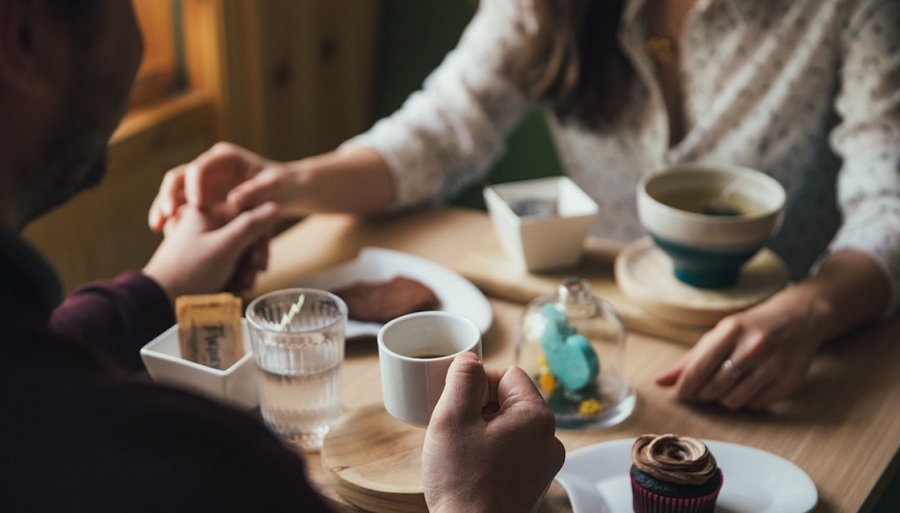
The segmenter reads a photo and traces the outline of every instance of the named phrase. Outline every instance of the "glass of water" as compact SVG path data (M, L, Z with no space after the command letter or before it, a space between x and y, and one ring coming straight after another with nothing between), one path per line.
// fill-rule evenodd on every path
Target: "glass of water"
M304 288L293 288L275 291L256 298L247 306L246 319L259 378L258 385L261 412L266 425L289 444L307 451L320 449L324 438L340 411L341 385L341 370L344 354L347 306L340 298L326 291Z

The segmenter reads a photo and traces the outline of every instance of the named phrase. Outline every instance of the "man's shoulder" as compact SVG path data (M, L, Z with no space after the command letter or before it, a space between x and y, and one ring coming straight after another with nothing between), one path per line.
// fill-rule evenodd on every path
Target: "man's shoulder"
M139 381L121 381L89 384L77 383L53 397L34 397L30 412L13 412L20 422L0 426L0 432L13 446L0 467L0 474L13 476L7 484L13 485L12 503L35 510L77 499L94 511L109 508L132 511L162 511L203 510L232 511L259 506L260 497L268 497L272 507L309 502L314 509L319 499L305 479L302 458L285 448L255 416L186 392ZM27 491L37 482L44 482L40 496Z

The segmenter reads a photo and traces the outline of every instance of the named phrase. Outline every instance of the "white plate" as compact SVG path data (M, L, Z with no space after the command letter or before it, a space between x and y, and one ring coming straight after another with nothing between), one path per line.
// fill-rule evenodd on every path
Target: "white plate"
M362 249L355 260L328 269L302 279L296 286L333 290L350 284L357 281L382 281L401 275L417 280L430 287L440 301L439 309L467 317L475 323L483 334L487 331L492 322L492 310L487 298L468 280L446 267L426 259L402 252L380 248L368 247ZM346 337L375 336L382 327L381 323L364 322L348 320Z
M814 482L801 468L784 458L759 449L726 442L704 441L715 457L724 477L724 482L716 504L716 511L722 513L807 513L817 504L818 496ZM574 513L632 513L632 495L629 474L631 463L631 448L635 439L622 439L586 447L569 453L563 468L555 478L567 491Z

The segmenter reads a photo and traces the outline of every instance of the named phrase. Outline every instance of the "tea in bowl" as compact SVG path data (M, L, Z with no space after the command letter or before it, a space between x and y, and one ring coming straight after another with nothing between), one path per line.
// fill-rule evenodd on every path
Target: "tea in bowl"
M701 288L725 288L735 283L739 277L742 266L758 252L780 227L786 198L785 190L775 179L759 171L739 166L697 163L674 166L648 175L641 180L637 189L637 208L640 221L657 246L672 259L674 274L682 283Z

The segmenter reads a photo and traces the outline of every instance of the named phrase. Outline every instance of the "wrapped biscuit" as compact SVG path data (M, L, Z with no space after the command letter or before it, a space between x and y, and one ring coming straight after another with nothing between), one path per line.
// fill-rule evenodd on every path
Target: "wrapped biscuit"
M229 293L179 296L176 300L176 309L181 357L197 363L221 370L227 369L241 358L244 353L241 324L241 299Z

